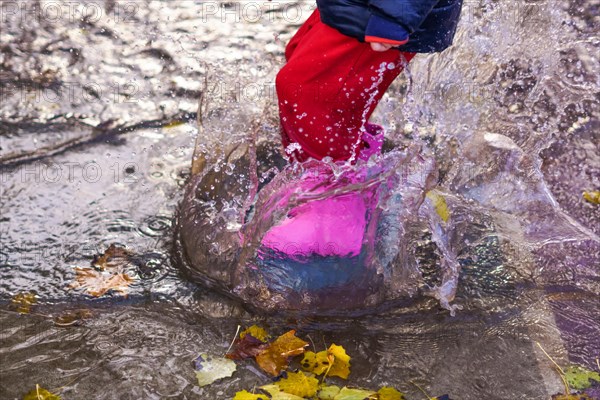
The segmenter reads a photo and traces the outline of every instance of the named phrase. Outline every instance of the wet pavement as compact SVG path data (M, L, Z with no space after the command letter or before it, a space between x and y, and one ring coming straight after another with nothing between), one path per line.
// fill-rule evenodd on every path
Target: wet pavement
M224 353L239 325L262 324L277 335L292 327L322 347L332 342L343 345L353 358L350 384L369 388L392 384L416 400L420 395L412 380L432 394L448 393L455 399L547 399L562 389L562 383L534 342L540 342L559 364L577 363L593 369L599 354L600 244L592 239L553 243L540 247L495 239L463 258L457 302L464 307L454 318L433 299L419 295L398 308L351 319L343 317L269 316L247 312L238 302L183 277L173 259L174 215L189 177L193 150L221 149L223 144L248 139L247 120L262 119L259 141L275 143L277 132L273 77L283 60L283 46L315 6L310 2L213 2L107 1L6 1L1 3L0 58L0 399L20 398L37 384L73 399L187 398L223 399L268 380L253 364L244 364L234 377L202 389L197 387L191 360L201 352ZM543 1L514 4L466 2L455 46L441 55L418 56L389 91L374 117L387 128L389 139L399 147L419 138L431 144L442 170L440 185L449 190L465 190L462 169L478 156L459 152L487 131L508 137L532 159L512 164L526 176L540 172L559 212L598 235L600 230L599 206L583 201L581 191L600 189L600 109L598 7L596 3ZM136 255L126 271L135 278L127 299L113 293L98 299L69 288L77 267L85 267L112 243L124 245ZM215 108L234 102L239 106L235 115L213 115L205 122L209 128L196 143L198 99L203 94ZM30 314L20 315L9 302L15 294L34 291L38 298ZM92 316L73 326L57 326L53 318L75 309L90 309ZM516 208L528 197L512 200Z

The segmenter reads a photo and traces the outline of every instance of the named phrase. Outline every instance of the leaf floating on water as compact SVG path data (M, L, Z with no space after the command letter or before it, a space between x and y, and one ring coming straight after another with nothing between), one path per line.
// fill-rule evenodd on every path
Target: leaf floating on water
M377 392L379 397L377 398L380 400L406 400L406 399L402 393L391 387L383 387Z
M587 202L598 205L600 204L600 191L584 191L583 193L583 197Z
M268 345L262 341L250 334L245 334L242 339L238 339L234 342L232 351L226 354L226 357L233 360L241 360L253 357L255 357L260 353L266 349Z
M127 273L109 273L101 271L97 271L91 268L81 268L77 267L75 270L76 274L75 282L72 283L70 287L75 289L82 288L86 290L88 294L97 297L99 297L111 290L125 294L127 294L128 289L127 289L133 280Z
M379 397L376 392L360 389L350 389L344 386L340 391L334 398L334 400L375 400Z
M579 366L571 366L565 369L565 378L569 385L571 387L577 390L581 390L586 389L592 386L592 380L595 381L600 382L600 373L588 370Z
M76 275L75 281L69 286L74 289L81 288L86 289L87 293L93 296L98 297L111 290L127 295L128 287L134 279L125 272L125 268L130 262L131 252L122 247L111 244L105 252L101 256L97 256L92 263L93 268L88 267L84 268L79 267L75 268Z
M118 246L112 243L105 251L101 256L95 256L93 262L92 260L92 265L101 270L116 269L123 268L127 263L128 265L132 253L128 250L123 247Z
M271 400L303 400L305 397L300 397L293 394L288 393L284 392L275 384L268 385L262 386L261 385L260 389L267 392L271 396Z
M11 304L16 310L18 312L22 314L27 314L30 312L31 308L37 301L35 293L31 292L22 292L15 295L11 300Z
M36 388L26 394L23 398L23 400L61 400L61 397L50 392L36 384Z
M308 375L302 372L289 372L286 377L275 383L282 391L300 397L312 397L318 392L319 382L314 376Z
M250 393L245 390L236 393L233 399L234 400L269 400L268 396L264 395Z
M289 358L303 353L308 343L295 336L295 331L291 330L277 338L271 343L260 353L255 357L258 364L263 370L272 375L275 376L279 375L289 364Z
M350 358L343 347L333 344L327 350L316 353L312 352L306 352L304 359L301 362L301 366L305 371L320 375L324 373L329 376L336 376L345 379L347 379L350 373Z
M339 393L341 389L337 386L333 385L323 385L318 393L318 399L321 400L334 400L335 398Z
M202 387L210 384L217 380L232 376L236 369L236 364L231 360L224 358L216 358L202 353L194 362L199 387Z
M432 201L434 208L436 212L444 222L448 222L450 217L450 213L444 196L433 190L427 193L426 196L428 198Z
M76 325L80 324L82 320L90 318L92 315L91 311L86 309L81 309L79 310L72 310L64 313L54 318L55 325L63 327Z
M265 343L266 343L269 337L269 335L265 329L256 325L252 325L252 326L246 329L240 333L240 339L244 339L244 338L247 334L251 335L255 338Z

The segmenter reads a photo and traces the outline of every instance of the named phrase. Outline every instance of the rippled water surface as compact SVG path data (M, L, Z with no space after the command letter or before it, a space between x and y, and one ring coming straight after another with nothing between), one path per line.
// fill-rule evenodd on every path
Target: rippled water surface
M208 167L237 182L251 180L243 166L225 163L233 144L257 142L260 180L273 177L267 170L280 159L269 151L278 142L273 80L283 60L283 46L315 6L310 2L273 2L256 15L256 3L181 1L104 1L80 2L44 1L2 2L0 41L0 222L0 399L18 399L38 384L71 399L231 398L235 392L269 381L252 363L242 364L235 376L202 389L197 386L191 360L202 352L223 354L239 326L260 323L276 335L293 328L321 349L332 342L343 345L353 358L349 384L366 387L395 386L413 398L423 398L411 380L433 394L449 393L455 399L546 399L562 390L562 382L534 342L538 342L562 365L576 363L593 369L600 354L600 255L598 206L582 200L581 192L600 189L600 81L598 4L586 1L466 2L454 47L439 55L418 55L384 98L374 118L388 130L389 148L418 144L437 162L439 188L454 215L461 246L448 248L460 266L454 303L462 307L453 317L435 298L425 296L424 284L437 284L436 267L445 254L432 244L431 233L423 230L413 245L423 278L410 297L352 319L342 312L326 317L301 314L270 315L248 311L240 302L180 274L175 213L197 171L191 171L192 155L205 154ZM86 267L111 244L120 244L133 252L125 270L135 279L126 298L112 293L96 299L70 287L77 267ZM38 300L29 314L20 315L10 301L17 293L35 291ZM54 318L82 308L92 314L76 324L61 327ZM196 141L199 97L209 102L203 129Z

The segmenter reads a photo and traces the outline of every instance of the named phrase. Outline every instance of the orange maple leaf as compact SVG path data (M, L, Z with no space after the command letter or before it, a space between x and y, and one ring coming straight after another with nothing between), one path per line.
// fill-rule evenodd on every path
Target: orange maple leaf
M291 330L277 338L271 343L260 353L255 357L258 364L263 370L272 375L275 376L279 375L289 365L289 358L304 353L305 349L308 345L308 343L295 336L295 330Z
M115 273L109 273L96 270L92 268L83 268L77 267L75 280L70 286L72 288L82 288L86 289L87 293L93 296L97 297L101 296L110 290L113 290L125 294L127 293L127 288L133 280L129 275L121 272Z

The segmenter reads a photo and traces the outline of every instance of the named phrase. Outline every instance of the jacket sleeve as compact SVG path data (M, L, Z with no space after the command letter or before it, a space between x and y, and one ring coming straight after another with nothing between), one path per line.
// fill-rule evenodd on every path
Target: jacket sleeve
M365 42L380 42L400 45L408 42L410 34L417 30L437 3L440 0L369 0L369 7L371 14L365 32Z

